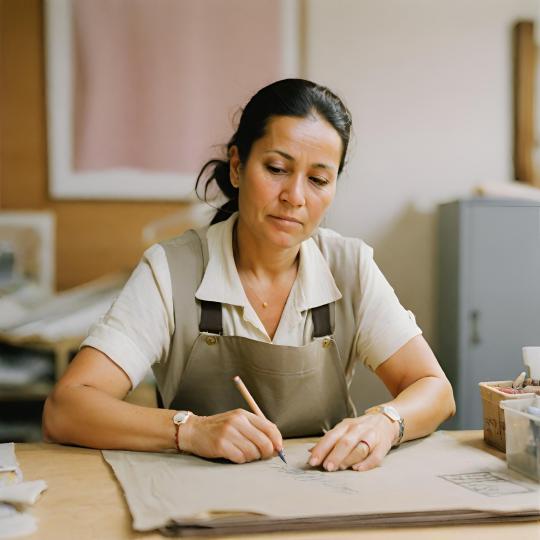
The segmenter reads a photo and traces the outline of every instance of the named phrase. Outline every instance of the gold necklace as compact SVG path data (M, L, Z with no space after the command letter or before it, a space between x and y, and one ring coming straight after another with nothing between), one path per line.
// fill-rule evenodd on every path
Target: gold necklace
M255 290L250 284L242 282L245 287L247 285L250 290L257 298L261 304L263 308L267 308L268 306L268 302L264 300L262 300Z

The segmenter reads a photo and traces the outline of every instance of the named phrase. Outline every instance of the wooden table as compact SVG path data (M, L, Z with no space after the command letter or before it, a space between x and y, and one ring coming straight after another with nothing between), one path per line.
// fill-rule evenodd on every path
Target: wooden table
M122 491L111 470L97 450L42 443L16 445L16 455L22 469L25 480L44 479L49 487L31 510L38 520L38 533L23 538L45 540L85 540L164 539L159 533L137 533L131 529L131 519ZM291 533L279 533L226 537L231 540L253 538L273 540L326 539L330 540L355 539L429 540L442 539L507 540L511 538L540 539L540 520L532 522L426 527L375 529L358 529L352 530ZM484 444L481 431L454 432L458 438L504 459L504 454Z

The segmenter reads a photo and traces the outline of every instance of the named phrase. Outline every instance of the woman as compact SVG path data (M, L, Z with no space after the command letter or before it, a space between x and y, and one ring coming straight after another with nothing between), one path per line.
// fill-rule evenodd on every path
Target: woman
M334 197L338 177L343 169L351 130L350 114L339 98L328 89L301 79L284 79L262 89L246 105L237 130L227 147L227 160L212 160L203 167L198 182L207 178L205 190L215 181L229 201L220 209L208 230L194 231L150 248L106 316L91 329L90 335L44 405L44 433L49 440L93 447L154 451L179 450L210 458L223 457L237 463L269 458L282 448L282 437L324 434L308 456L310 464L331 471L348 468L367 470L380 464L389 450L403 441L427 435L455 411L452 389L411 315L402 307L372 259L372 250L366 244L318 227ZM358 417L348 392L356 361L362 361L380 377L394 398ZM138 407L122 401L152 365L166 409ZM239 374L269 419L260 418L247 410L231 379Z

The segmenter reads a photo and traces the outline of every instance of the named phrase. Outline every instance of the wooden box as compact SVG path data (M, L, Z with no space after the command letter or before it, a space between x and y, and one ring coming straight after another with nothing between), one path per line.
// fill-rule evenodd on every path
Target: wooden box
M504 452L506 451L504 410L499 405L500 401L505 400L521 399L535 396L535 393L510 394L500 391L498 387L512 387L512 381L492 381L490 382L481 382L479 383L483 412L483 421L484 439L487 443Z

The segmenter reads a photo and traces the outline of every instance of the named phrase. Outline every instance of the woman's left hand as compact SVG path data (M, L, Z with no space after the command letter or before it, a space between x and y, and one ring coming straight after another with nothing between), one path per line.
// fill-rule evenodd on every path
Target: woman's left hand
M328 471L344 470L350 468L359 471L365 471L380 465L383 459L390 449L397 436L398 426L382 413L364 415L360 417L344 419L324 435L320 440L311 450L310 465L315 466L321 465Z

